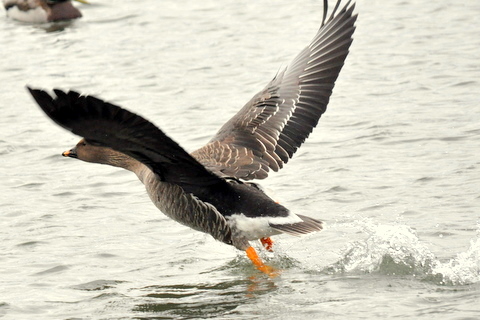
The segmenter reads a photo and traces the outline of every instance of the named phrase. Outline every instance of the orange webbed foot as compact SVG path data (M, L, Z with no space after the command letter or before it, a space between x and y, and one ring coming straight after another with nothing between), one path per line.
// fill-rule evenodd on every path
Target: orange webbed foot
M260 241L263 246L267 251L272 252L273 252L273 244L274 244L273 240L269 237L263 237L265 238L261 238Z
M260 257L258 255L256 251L253 247L249 247L246 251L246 253L248 257L256 267L258 270L270 276L271 277L275 277L279 275L279 270L264 264Z

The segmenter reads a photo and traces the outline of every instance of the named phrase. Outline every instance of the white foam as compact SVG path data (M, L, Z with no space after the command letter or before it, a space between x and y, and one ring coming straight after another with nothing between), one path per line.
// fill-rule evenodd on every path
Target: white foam
M480 226L476 238L471 240L470 247L464 252L459 253L448 262L441 262L418 237L415 231L408 226L399 224L393 225L379 225L366 220L359 223L368 236L367 240L350 243L343 258L334 265L333 269L343 272L365 272L372 273L377 272L391 274L408 274L421 277L427 281L431 281L439 284L456 285L462 285L480 282Z
M414 230L407 226L403 225L368 225L370 236L363 242L356 242L351 244L346 256L344 265L345 271L356 271L373 272L378 270L386 256L390 257L394 263L401 264L409 263L412 268L418 267L422 268L429 264L431 260L435 258L432 252L423 244L419 240Z
M470 241L470 246L466 252L459 253L456 257L445 263L436 260L432 267L432 273L443 276L443 282L447 284L457 284L462 285L480 282L480 238Z

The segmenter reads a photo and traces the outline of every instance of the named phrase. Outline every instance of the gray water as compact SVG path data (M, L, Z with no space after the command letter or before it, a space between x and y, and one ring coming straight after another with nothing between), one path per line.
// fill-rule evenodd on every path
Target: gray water
M269 264L282 270L281 276L271 279L258 272L241 252L169 220L153 206L134 175L115 168L85 163L60 156L80 139L57 126L41 112L24 89L26 85L48 89L59 87L96 95L146 116L189 151L207 142L217 129L259 90L311 40L321 22L322 1L218 1L92 0L92 5L79 5L85 18L56 30L49 25L32 26L0 18L0 84L0 317L7 319L356 319L478 319L480 315L480 49L480 1L365 0L356 5L359 16L353 47L335 87L329 108L312 135L285 168L262 182L283 204L295 212L327 221L325 231L303 237L277 236L275 254L261 253Z

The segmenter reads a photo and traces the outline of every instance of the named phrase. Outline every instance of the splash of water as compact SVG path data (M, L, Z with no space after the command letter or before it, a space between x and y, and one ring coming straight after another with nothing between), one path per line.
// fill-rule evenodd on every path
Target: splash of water
M462 285L480 282L480 238L471 241L470 246L466 252L459 253L456 257L445 263L436 260L432 267L431 273L442 277L442 281L444 284L457 285Z
M347 248L343 258L332 267L335 272L362 272L392 275L411 275L436 284L455 285L462 285L480 282L480 225L476 240L472 240L469 249L465 252L460 253L454 258L447 262L440 262L427 246L421 242L413 229L405 225L380 225L367 220L359 222L359 225L368 236L366 240L353 242Z

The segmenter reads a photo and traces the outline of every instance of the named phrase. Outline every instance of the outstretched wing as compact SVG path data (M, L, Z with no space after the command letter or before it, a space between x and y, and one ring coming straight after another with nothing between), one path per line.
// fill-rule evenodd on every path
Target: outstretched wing
M73 90L66 93L60 90L54 90L56 97L52 97L46 92L29 88L30 92L43 111L56 123L66 129L84 138L90 143L112 148L130 156L145 164L163 180L180 186L187 192L195 194L195 190L200 187L228 184L224 180L209 171L152 123L140 116L114 105L91 96L82 96Z
M324 15L321 27L309 46L302 50L299 55L260 92L253 97L242 109L221 128L208 144L192 153L196 159L217 174L245 179L261 179L267 177L269 169L276 171L283 167L309 135L325 111L336 80L347 56L354 32L357 15L353 15L355 4L348 3L336 14L340 1L339 0L329 18L326 20L327 1L324 1Z

